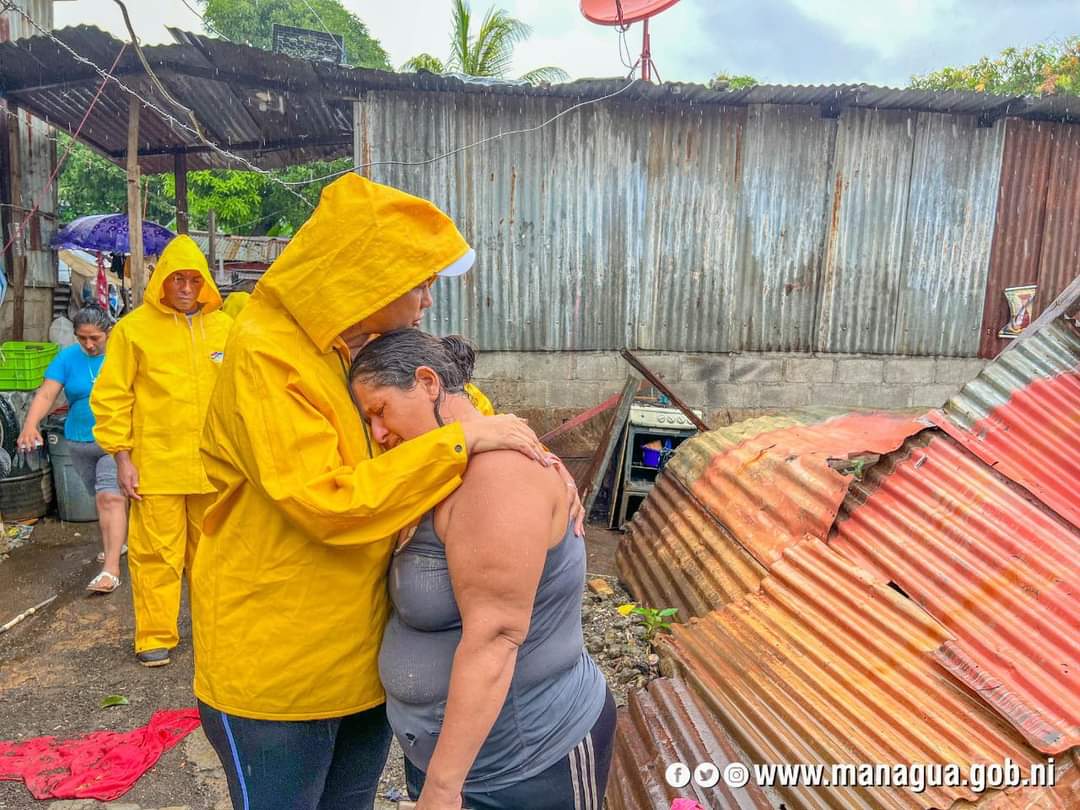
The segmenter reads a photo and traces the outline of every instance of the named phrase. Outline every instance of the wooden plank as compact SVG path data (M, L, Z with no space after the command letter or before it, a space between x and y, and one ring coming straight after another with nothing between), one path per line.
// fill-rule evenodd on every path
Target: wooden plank
M627 349L623 349L620 354L629 364L643 375L653 386L666 395L673 405L683 413L699 431L705 432L710 431L708 427L682 400Z
M616 406L619 400L619 394L613 394L612 396L600 404L578 414L540 437L541 443L546 443L552 439L562 435L580 426L594 417Z
M140 168L138 162L138 147L140 102L132 96L129 100L128 138L127 151L127 194L129 229L129 249L134 305L139 306L142 302L146 286L143 237L142 232L142 203L140 189Z
M595 454L586 477L587 484L585 490L580 494L587 518L591 512L612 457L629 417L629 413L641 381L633 374L627 378L619 398L618 404L610 420Z
M186 235L189 231L189 217L187 175L187 155L185 151L180 151L175 154L174 163L175 198L177 233Z

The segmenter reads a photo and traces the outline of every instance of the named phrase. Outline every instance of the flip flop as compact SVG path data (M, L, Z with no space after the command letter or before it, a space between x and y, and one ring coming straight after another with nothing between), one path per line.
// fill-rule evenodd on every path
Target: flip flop
M97 553L96 560L99 563L103 563L105 560L105 555L104 551ZM128 550L127 544L123 544L121 551L121 555L125 555Z
M103 571L93 578L87 586L87 590L96 593L108 594L114 591L120 586L121 582L119 578L106 571Z

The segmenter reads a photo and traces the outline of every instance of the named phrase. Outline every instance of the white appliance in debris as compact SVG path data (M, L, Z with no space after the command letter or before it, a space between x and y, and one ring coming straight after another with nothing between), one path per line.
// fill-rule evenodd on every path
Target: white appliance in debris
M693 429L693 424L681 411L675 408L641 403L634 403L630 410L629 421L630 425L650 428L665 428L674 430ZM699 419L703 419L704 413L698 409L692 409Z

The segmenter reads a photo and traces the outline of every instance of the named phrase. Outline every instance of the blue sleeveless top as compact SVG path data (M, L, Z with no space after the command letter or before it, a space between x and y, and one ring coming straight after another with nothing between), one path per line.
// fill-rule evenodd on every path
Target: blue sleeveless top
M586 559L584 540L575 534L571 523L559 544L548 551L535 599L529 631L518 652L515 670L504 705L477 757L465 783L466 790L483 792L503 789L538 774L564 757L585 737L600 716L608 690L602 674L584 648L581 621L581 597L585 581ZM384 634L379 660L380 676L387 695L387 717L403 750L412 763L426 772L437 741L445 711L453 657L462 634L460 613L452 590L445 550L434 530L433 512L424 517L411 540L393 559L388 581L393 611Z

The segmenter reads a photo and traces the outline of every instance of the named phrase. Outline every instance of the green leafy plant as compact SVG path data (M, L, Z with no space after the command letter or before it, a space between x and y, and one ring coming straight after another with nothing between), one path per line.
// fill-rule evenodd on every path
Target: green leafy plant
M661 609L636 606L629 612L633 615L641 616L646 630L646 637L651 640L658 631L670 631L671 624L668 620L674 618L678 611L678 608L665 608Z
M110 695L105 697L101 700L100 707L103 709L118 706L130 705L128 698L122 695Z

